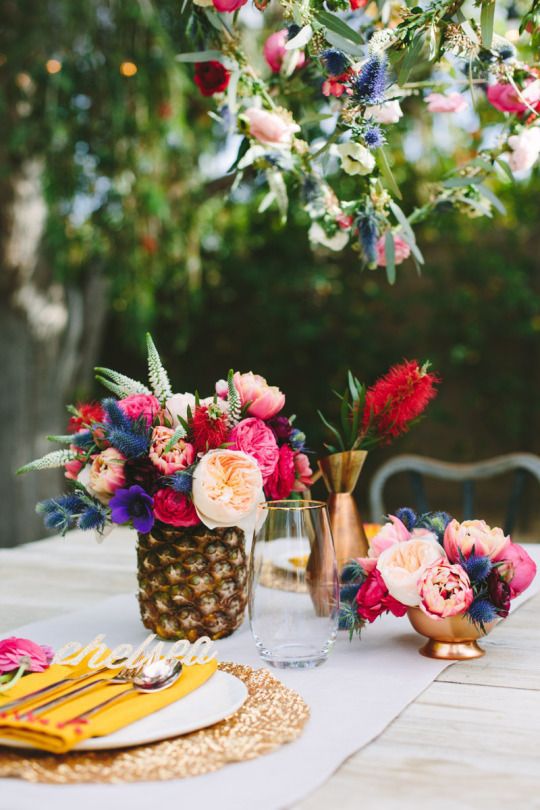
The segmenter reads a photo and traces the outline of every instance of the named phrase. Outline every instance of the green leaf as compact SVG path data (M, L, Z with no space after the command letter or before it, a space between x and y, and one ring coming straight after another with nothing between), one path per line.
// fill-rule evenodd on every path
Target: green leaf
M48 435L46 440L53 442L63 444L67 444L69 445L73 443L75 434L67 434L65 435Z
M326 38L329 43L335 47L353 57L364 57L364 49L363 47L353 43L349 40L332 31L326 31Z
M250 142L248 138L244 137L240 144L237 156L231 166L227 169L226 174L228 174L236 170L239 163L242 158L247 152L250 147Z
M482 0L480 17L480 21L482 44L485 49L490 49L492 45L494 25L495 4L495 0Z
M385 235L385 248L386 270L387 279L390 285L394 284L396 279L395 256L395 250L393 233L391 231L387 231Z
M384 149L381 147L377 150L378 158L377 163L381 172L381 174L390 190L398 199L402 199L401 193L393 175Z
M410 73L413 68L419 61L420 55L423 49L424 41L424 35L421 31L414 39L407 51L401 63L398 74L398 84L403 85L407 80Z
M325 10L322 9L316 12L316 18L325 28L337 34L345 39L357 44L362 44L363 40L361 36L338 16Z
M347 390L344 395L341 399L340 416L343 433L344 437L348 434L349 430L349 414L350 410L349 403L349 393Z
M321 420L327 429L336 437L338 441L338 445L342 451L346 449L342 438L340 434L337 429L330 424L323 415L321 411L318 410L317 412Z
M496 163L504 172L509 179L514 183L514 176L510 167L508 163L504 160L500 158L495 158Z
M507 212L505 207L499 199L488 187L483 184L479 184L478 188L481 193L484 197L490 201L497 211L503 215L506 215Z
M357 385L351 371L348 369L348 382L349 388L353 402L357 401L359 397L359 393Z
M175 430L173 434L163 450L163 453L166 453L170 451L178 441L186 436L186 431L184 427L180 424Z
M213 61L215 60L223 62L223 54L221 51L213 50L206 50L202 51L179 54L175 57L176 61L184 63L191 63Z

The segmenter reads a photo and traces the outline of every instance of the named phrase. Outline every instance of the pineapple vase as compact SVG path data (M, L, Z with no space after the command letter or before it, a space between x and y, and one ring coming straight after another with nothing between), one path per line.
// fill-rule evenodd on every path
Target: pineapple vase
M138 594L142 623L160 638L167 640L187 639L190 643L203 636L207 636L214 640L228 636L242 624L247 600L247 566L244 532L237 527L210 529L201 524L194 527L180 528L157 523L149 534L138 534Z

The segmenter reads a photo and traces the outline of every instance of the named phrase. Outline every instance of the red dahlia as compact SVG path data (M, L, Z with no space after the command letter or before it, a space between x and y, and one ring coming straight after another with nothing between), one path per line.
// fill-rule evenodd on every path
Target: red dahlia
M78 404L76 409L77 413L71 416L68 423L68 432L75 433L90 427L94 422L103 422L104 414L100 403L92 402Z
M428 363L422 366L416 361L405 361L401 364L394 366L367 391L365 405L363 424L366 430L373 429L376 434L388 442L408 430L412 422L419 417L436 394L435 384L439 382L439 378L428 370Z
M230 78L230 72L218 61L209 60L211 61L201 62L195 64L195 71L194 80L196 84L203 96L211 96L217 93L222 92L227 88Z
M213 404L200 406L195 409L190 425L192 436L192 443L197 452L205 452L219 447L225 443L229 434L229 429L227 423L227 417L217 404Z

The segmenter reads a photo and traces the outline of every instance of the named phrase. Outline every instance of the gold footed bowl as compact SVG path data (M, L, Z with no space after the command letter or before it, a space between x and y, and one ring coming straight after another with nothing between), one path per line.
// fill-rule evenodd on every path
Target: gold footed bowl
M485 633L479 628L464 614L438 620L429 617L419 608L409 608L407 613L410 623L416 631L428 639L427 643L419 649L420 654L430 658L446 660L466 660L482 657L486 652L478 645L477 640L487 634L496 625L496 621L485 624Z

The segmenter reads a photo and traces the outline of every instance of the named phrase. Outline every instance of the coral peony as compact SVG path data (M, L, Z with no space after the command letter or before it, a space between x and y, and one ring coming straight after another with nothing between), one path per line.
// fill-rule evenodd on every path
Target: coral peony
M110 447L95 456L90 468L89 477L89 483L91 490L101 502L107 503L116 490L123 486L125 482L125 472L124 470L125 458L119 451L114 448Z
M264 499L262 476L258 465L254 458L240 451L224 449L219 449L208 452L198 464L194 472L192 493L194 506L200 519L208 528L238 526L247 531L253 527L257 505Z
M300 128L286 113L272 112L254 107L251 107L243 112L249 124L249 134L263 144L275 147L290 147L294 133L298 132Z
M504 535L502 529L489 527L484 520L466 520L461 523L454 519L447 525L444 536L444 548L450 562L460 562L461 557L467 558L473 554L477 556L485 556L492 559L505 557L504 553L511 542L509 537Z
M240 422L231 432L230 439L233 449L240 450L254 457L258 464L265 484L275 470L279 457L279 449L273 431L262 420L255 417L250 417Z
M296 479L292 490L298 492L303 492L312 485L312 478L313 472L308 458L306 454L298 451L294 456L294 461L295 475Z
M230 79L230 71L226 69L220 61L213 60L195 63L194 81L203 96L209 97L217 93L223 92L228 86Z
M282 445L279 450L279 459L274 471L266 483L265 488L266 495L271 499L283 499L288 498L293 490L295 482L295 468L294 453L288 445Z
M387 587L379 571L375 569L366 579L358 591L356 598L357 611L360 618L371 623L384 612L390 612L394 615L399 617L405 615L407 607L395 599L390 595Z
M493 558L494 562L501 563L497 569L498 573L509 583L511 598L515 598L527 588L535 578L537 567L535 562L521 545L510 542Z
M154 496L154 514L156 519L166 524L178 527L187 527L199 524L199 518L191 500L181 493L169 488L162 488L157 491Z
M406 541L411 538L411 533L400 519L393 515L389 515L389 522L383 525L374 537L370 540L368 556L371 558L378 558L385 549L397 543Z
M25 665L25 670L33 672L42 672L47 669L54 656L54 652L52 648L46 645L40 645L28 639L12 636L0 641L0 675L17 670L21 665Z
M279 73L285 57L287 53L285 46L288 39L288 30L285 28L272 34L266 39L263 50L265 60L274 73ZM297 50L296 55L295 69L302 67L305 63L305 55L303 51Z
M410 246L403 238L396 234L393 236L394 246L394 261L395 265L399 265L409 257L411 252ZM387 267L385 236L383 235L378 240L376 245L377 261L378 266Z
M151 426L155 418L161 410L159 401L155 396L147 394L134 394L118 401L118 405L125 415L134 420L143 419L148 427Z
M397 543L384 550L380 555L377 561L377 567L391 595L400 602L409 606L415 606L419 604L418 582L425 569L434 562L444 559L444 551L435 537L427 538L412 539L403 543Z
M76 413L70 417L68 424L68 431L72 433L77 433L83 429L91 427L94 422L101 423L104 418L104 413L100 403L92 402L88 403L77 404Z
M418 590L420 601L419 607L427 615L435 619L440 619L465 613L472 602L474 597L469 577L461 565L450 564L445 560L440 560L429 566L424 570L418 582Z
M419 417L436 394L435 385L438 381L436 375L428 372L427 365L421 366L414 360L394 366L367 391L363 422L365 428L371 425L382 440L387 442L407 431L413 421Z
M450 113L460 112L468 108L468 106L466 98L458 92L452 92L448 94L434 93L429 94L425 98L429 112Z
M512 84L508 83L498 83L488 86L487 91L487 97L490 103L497 109L503 112L518 113L523 113L528 111L530 107L536 108L539 104L540 100L540 80L531 78L526 84L524 88L518 93Z
M269 386L265 378L252 372L242 373L236 372L234 376L234 384L239 395L242 407L247 407L247 414L266 421L277 415L283 408L285 404L285 396L277 386Z
M152 462L162 474L169 475L179 470L185 469L191 465L195 459L195 447L182 439L178 440L169 450L165 451L174 433L173 429L162 426L156 426L152 434L149 455Z

